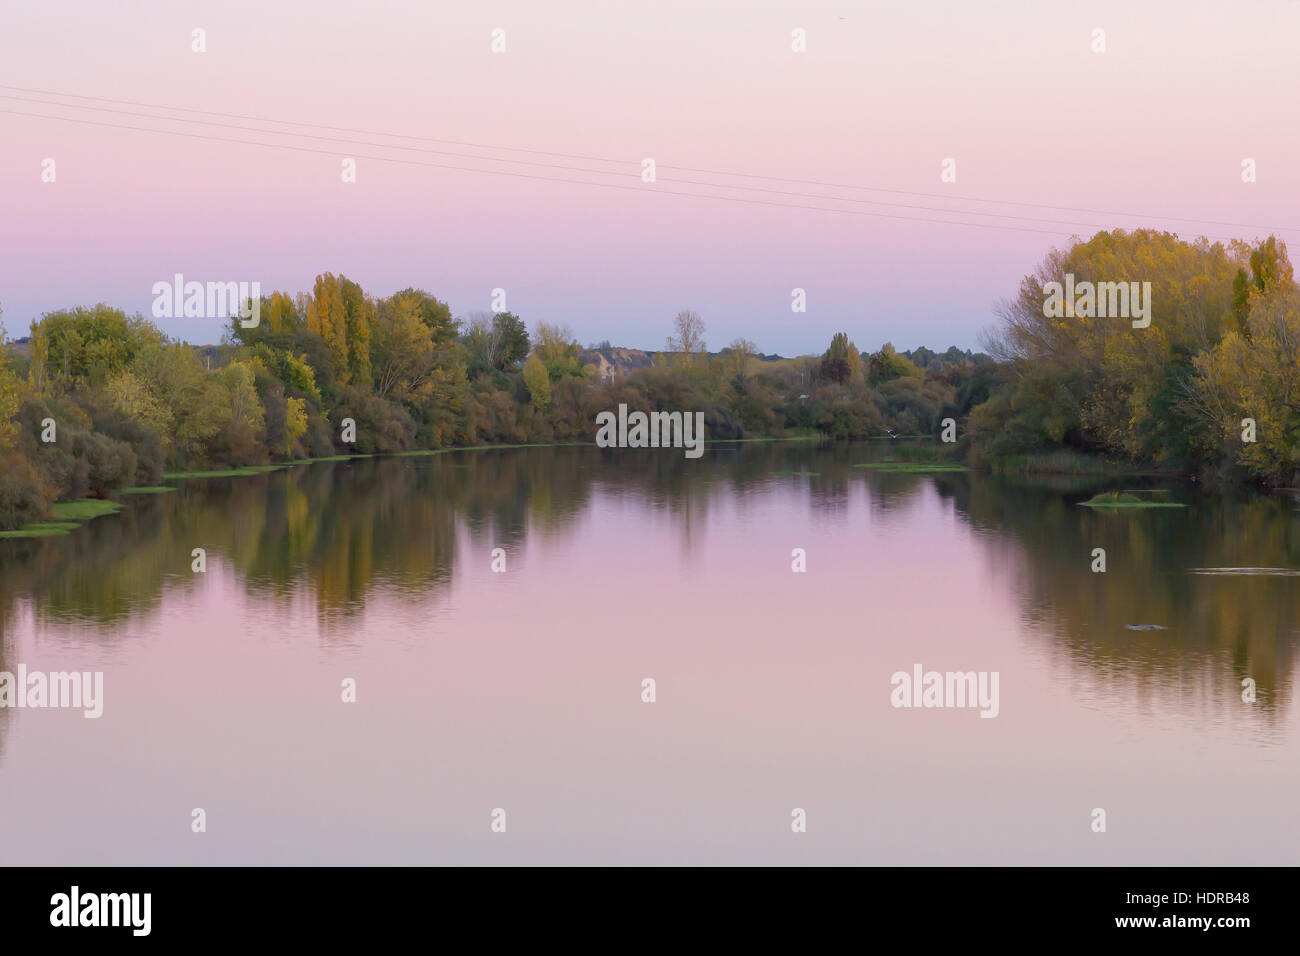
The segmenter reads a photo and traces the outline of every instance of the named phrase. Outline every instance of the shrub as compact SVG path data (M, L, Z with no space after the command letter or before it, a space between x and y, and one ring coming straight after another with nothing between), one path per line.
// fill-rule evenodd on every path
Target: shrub
M0 530L14 530L45 517L54 498L54 491L37 466L26 455L16 451L10 451L0 458Z

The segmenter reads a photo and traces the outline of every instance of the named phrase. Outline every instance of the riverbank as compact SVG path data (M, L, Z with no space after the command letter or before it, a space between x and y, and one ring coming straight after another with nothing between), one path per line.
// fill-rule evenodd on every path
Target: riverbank
M57 502L51 506L50 513L46 520L30 523L19 529L0 532L0 539L36 538L65 535L78 528L85 522L104 515L114 513L121 510L122 506L115 501L99 499L80 499L72 502Z
M556 442L493 444L410 450L385 455L375 454L342 454L299 459L262 465L237 466L218 469L166 472L162 476L165 481L252 477L303 465L373 458L425 457L461 452L537 448L551 448L593 446L594 442ZM115 500L119 496L169 493L178 490L174 484L125 488L114 492L114 499L82 499L70 502L56 502L44 518L14 530L0 531L0 539L27 539L66 535L94 518L122 511L122 505ZM720 444L821 441L822 435L802 435L787 437L708 440L706 444Z

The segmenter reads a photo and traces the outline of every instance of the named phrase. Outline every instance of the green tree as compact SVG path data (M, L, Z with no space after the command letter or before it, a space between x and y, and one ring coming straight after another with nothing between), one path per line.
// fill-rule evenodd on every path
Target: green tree
M878 385L903 377L920 377L924 374L907 358L897 353L892 343L886 342L879 352L872 354L867 363L867 375L871 384ZM848 353L846 349L845 354L846 365Z
M821 377L831 381L842 382L856 375L861 365L860 352L843 331L834 335L828 348L822 359L820 370ZM892 345L886 345L892 352Z
M735 381L744 381L748 374L751 361L757 353L757 348L753 342L747 339L738 337L732 341L725 351L725 356L723 364L727 377Z
M468 355L471 372L477 373L483 370L503 371L516 365L529 354L530 345L525 323L512 313L503 312L494 314L476 312L470 316L466 331L464 344Z
M420 289L408 288L393 294L386 302L393 305L401 303L413 307L426 327L435 346L451 341L457 334L457 322L453 317L449 305Z
M144 382L129 370L123 370L114 375L106 384L104 391L112 408L126 418L143 423L161 436L171 432L173 417L170 408L153 394Z
M512 367L525 359L530 350L529 336L524 322L516 315L510 312L500 312L493 317L493 326L502 344L501 368Z
M374 330L372 366L375 391L382 398L392 396L400 400L409 397L421 389L434 367L435 349L431 330L424 320L419 299L412 295L399 295L380 303Z
M566 377L582 377L584 373L580 359L581 347L568 328L542 322L537 325L533 355L539 358L546 369L551 382L557 382Z
M153 328L140 317L129 319L124 312L101 303L89 308L78 307L70 310L47 313L31 326L32 363L30 377L38 393L49 387L65 390L101 385L110 377L128 368L138 348L142 331Z
M0 453L12 448L17 438L18 428L13 419L17 413L20 401L19 383L16 377L4 364L0 362ZM0 339L0 359L8 347Z
M232 361L218 372L214 374L214 380L226 391L229 420L232 424L246 428L253 433L264 427L264 413L255 386L255 375L253 367L243 361Z
M286 407L283 436L284 444L280 450L287 455L293 452L296 442L307 432L308 423L304 399L291 397L286 399Z

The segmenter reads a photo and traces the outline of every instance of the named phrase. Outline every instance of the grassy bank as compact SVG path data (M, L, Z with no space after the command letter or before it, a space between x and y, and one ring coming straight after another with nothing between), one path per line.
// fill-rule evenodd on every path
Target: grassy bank
M986 466L993 474L1006 475L1020 475L1024 474L1115 477L1145 475L1172 475L1172 472L1164 472L1130 462L1117 461L1066 449L1049 452L996 457L987 460Z
M52 520L30 523L19 529L0 532L0 539L35 538L64 535L80 527L82 522L121 510L121 506L115 502L97 499L81 499L70 502L58 502L51 506L50 513Z
M892 473L927 473L950 472L967 472L971 470L968 466L958 464L938 462L910 461L883 461L857 464L853 467Z
M1113 491L1100 493L1080 504L1086 507L1110 509L1153 508L1185 508L1186 504L1165 500L1161 497L1149 496L1145 498L1130 492Z
M221 470L177 472L164 473L163 478L167 480L198 478L211 478L240 477L256 475L278 470L288 467L288 463L267 465L243 466Z
M468 446L455 446L433 449L418 449L396 452L389 455L367 454L346 454L299 459L266 465L240 466L214 470L200 471L166 472L163 476L165 480L248 477L299 465L382 457L427 457L460 452L531 448L547 448L593 446L594 442L539 442L535 443L518 443L484 444ZM706 444L726 444L772 442L821 441L822 435L798 435L786 437L706 440ZM127 489L127 492L137 493L161 489Z

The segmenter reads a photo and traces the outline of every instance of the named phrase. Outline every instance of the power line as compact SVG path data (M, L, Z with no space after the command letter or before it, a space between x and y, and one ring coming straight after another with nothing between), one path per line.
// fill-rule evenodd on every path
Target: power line
M1300 227L1279 227L1224 221L1026 202L924 192L756 174L696 167L661 164L658 169L761 180L836 189L846 189L963 202L974 202L1110 216L1120 216L1132 219L1191 223L1278 232L1300 232ZM199 109L0 84L0 89L197 114L336 131L414 140L483 149L524 153L623 165L636 164L632 161L508 146L484 144L399 133L317 124L252 115ZM981 215L976 210L933 210L961 214ZM811 197L841 201L862 201L833 197ZM613 175L599 170L582 170L601 175ZM489 157L472 157L492 161L509 162ZM286 135L272 130L258 130L275 135ZM149 117L154 119L180 120L174 117ZM73 108L88 108L70 104L56 104ZM386 144L383 148L406 148ZM725 185L721 188L751 188ZM1088 228L1102 228L1091 224Z
M14 100L40 105L117 114L168 122L182 122L277 136L290 136L389 149L412 151L471 159L585 172L599 175L626 176L628 173L600 170L589 170L566 165L468 154L422 147L361 141L337 137L277 130L262 129L235 124L216 122L209 120L162 116L154 114L92 106L62 103L0 93L0 99Z
M663 165L660 169L680 169L684 171L712 174L730 175L745 178L759 178L772 181L837 188L851 189L956 201L989 203L1047 210L1060 210L1098 215L1117 216L1141 220L1179 222L1262 230L1268 232L1300 232L1300 227L1280 227L1163 215L1158 215L1007 200L939 194L846 184L838 184L819 181L754 175L732 172L728 173L709 169ZM951 210L965 214L977 214L972 210Z
M527 148L487 145L423 136L301 122L243 114L214 111L92 96L87 95L5 85L0 83L0 88L40 94L92 100L127 105L265 122L370 135L375 135L478 148L503 150L601 162L626 164L635 161L607 159L560 152L551 152Z
M0 93L0 98L41 105L109 113L170 122L184 122L276 136L289 136L343 143L350 145L403 150L481 161L532 166L598 175L627 177L628 173L588 169L560 164L474 155L422 147L361 141L321 135L260 129L208 120L168 117L126 110L61 103ZM1106 229L1106 224L1074 221L1064 219L1021 216L1008 213L945 209L922 205L805 193L761 187L673 178L670 182L710 188L730 189L800 198L943 213L1082 227L1089 229Z
M353 158L382 162L588 186L633 191L643 194L669 195L789 209L797 209L885 219L950 225L1061 236L1074 234L1062 229L1052 230L945 219L935 219L790 203L662 189L656 186L636 186L553 177L527 173L485 169L389 157L356 154ZM282 143L270 143L170 130L165 130L70 117L62 117L4 109L0 109L0 113L61 122L65 122L242 145L282 149L338 157L340 152ZM959 215L964 214L961 210L933 210L937 212L952 212ZM825 197L830 201L838 201L833 197Z

